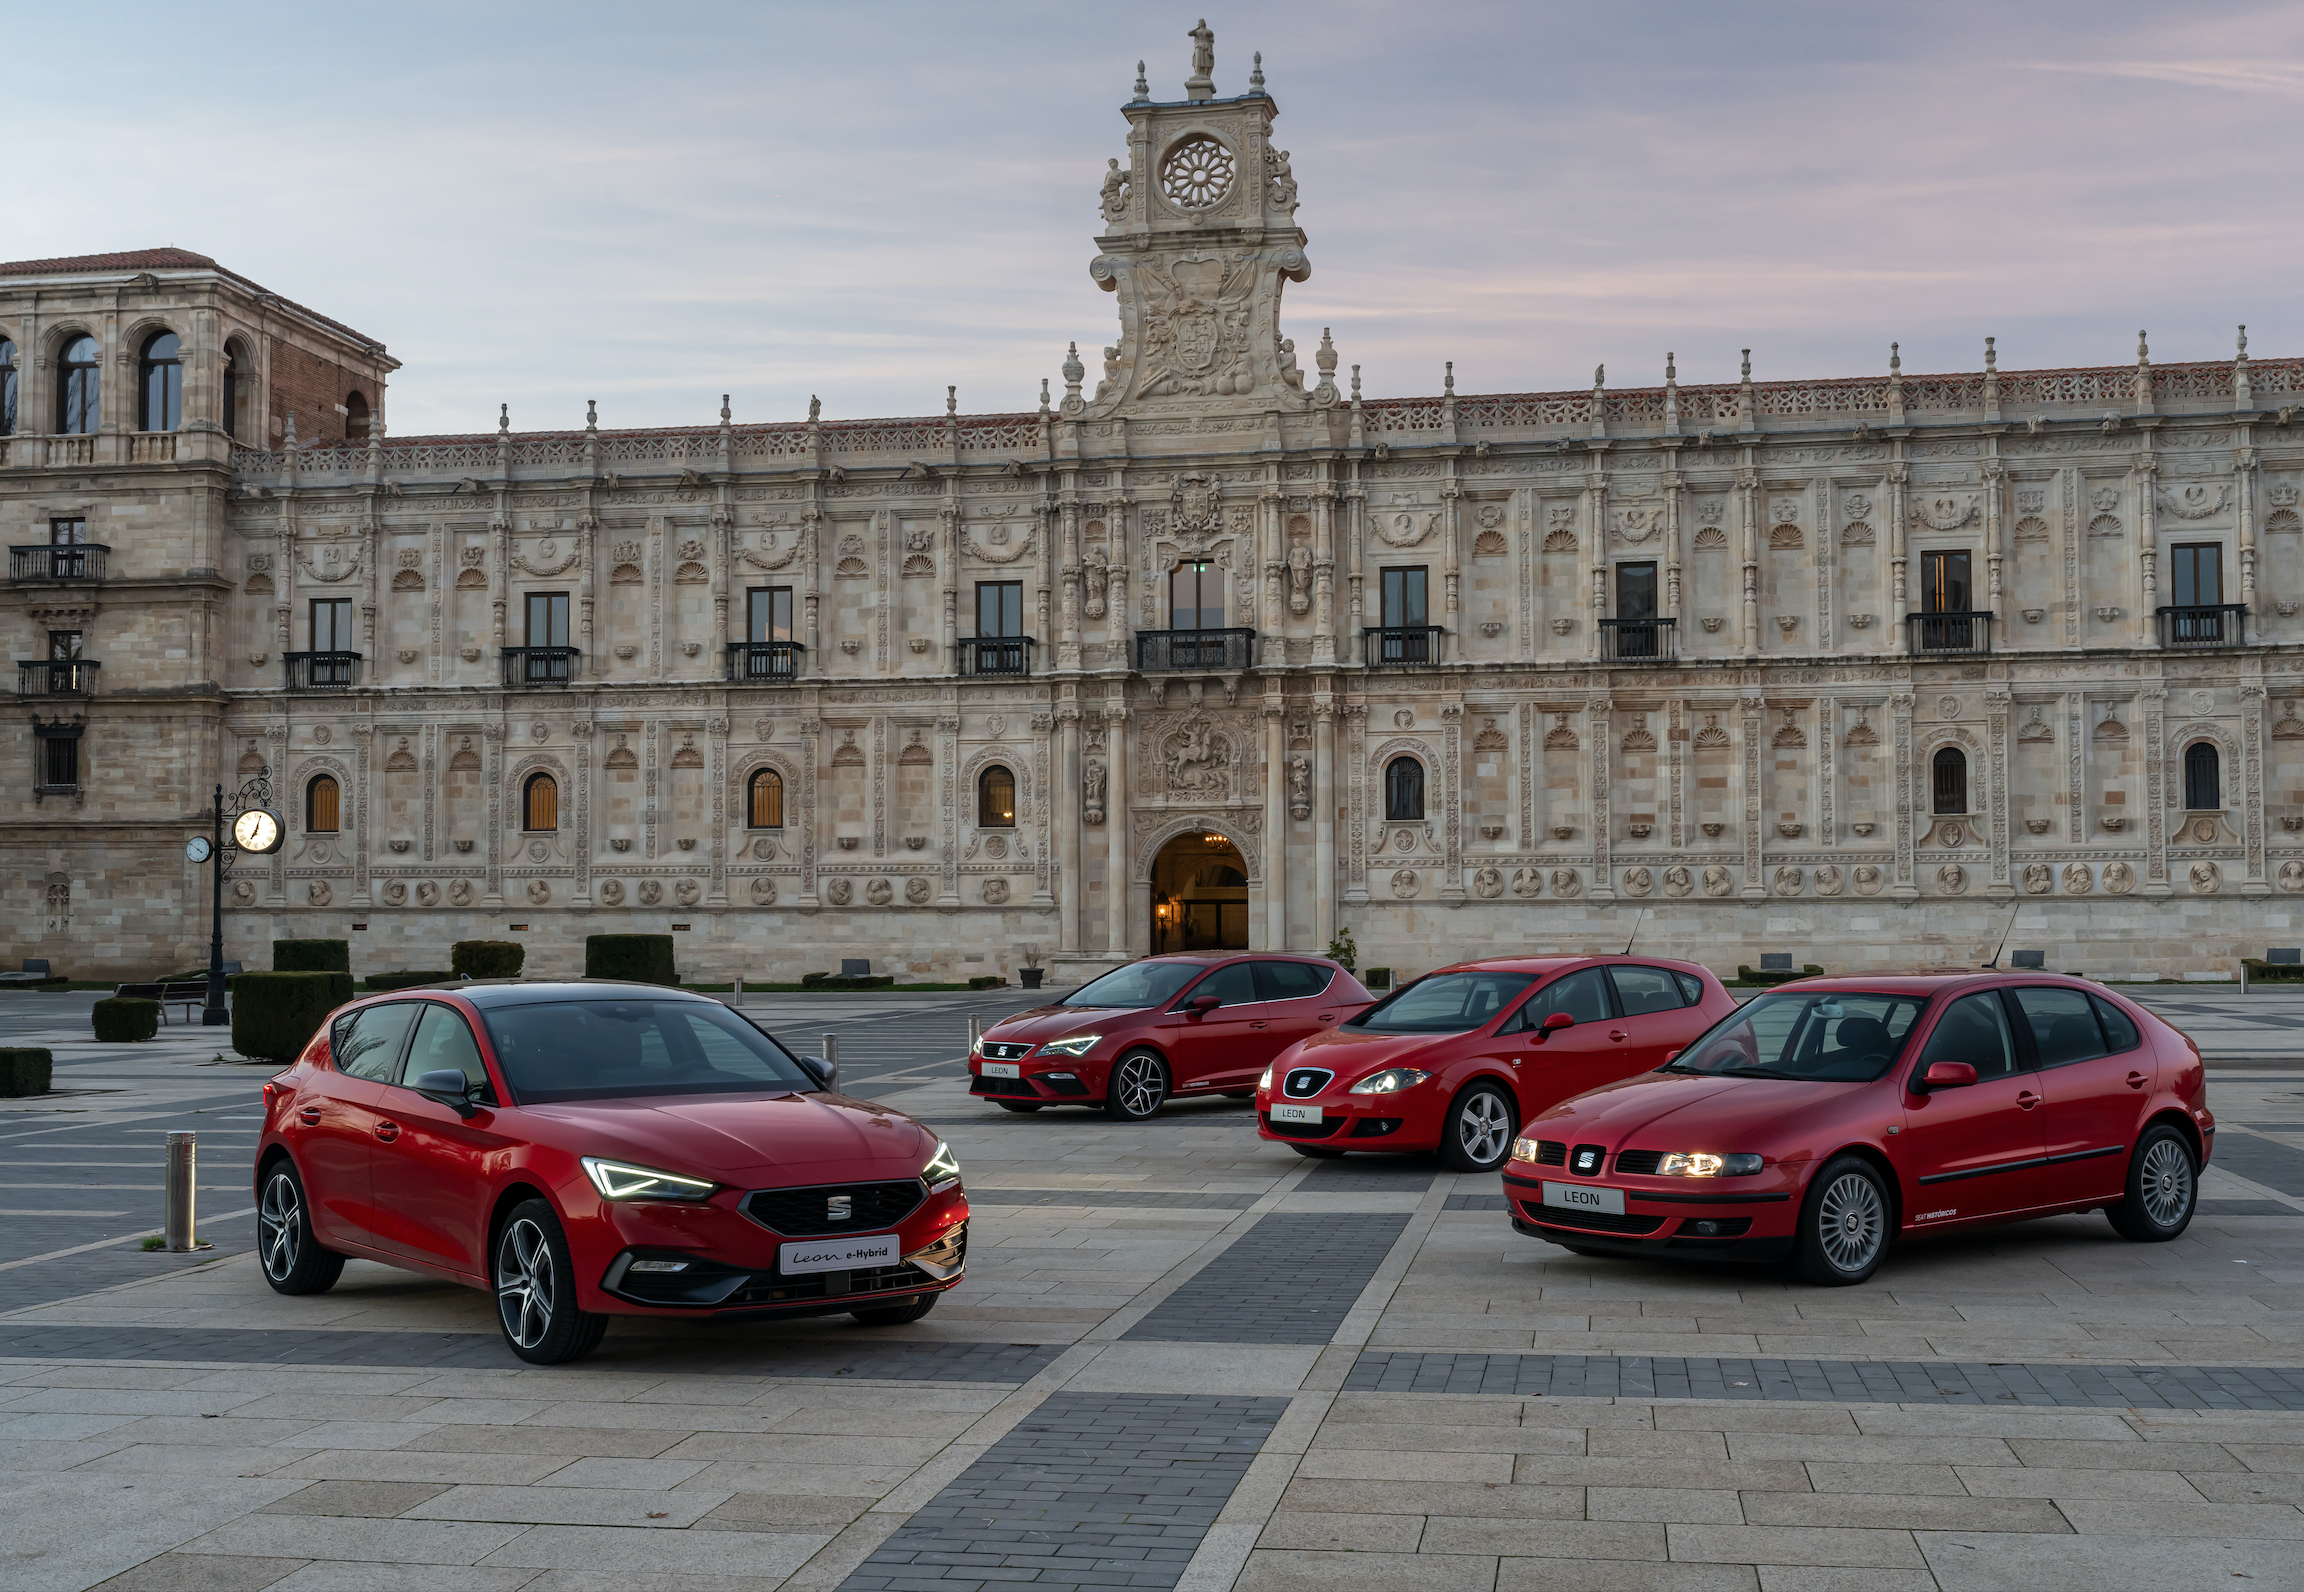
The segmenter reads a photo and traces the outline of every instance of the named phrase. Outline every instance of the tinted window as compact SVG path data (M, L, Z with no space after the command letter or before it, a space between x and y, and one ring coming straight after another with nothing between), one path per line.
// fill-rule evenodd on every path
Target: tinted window
M1558 979L1537 992L1524 1010L1524 1020L1531 1025L1540 1025L1543 1019L1557 1012L1565 1012L1579 1023L1607 1021L1611 1016L1604 970L1597 968L1587 968Z
M1931 1034L1920 1060L1920 1071L1936 1062L1962 1062L1973 1066L1980 1082L2017 1072L2018 1063L2006 1011L1998 993L1989 991L1957 999L1944 1011Z
M1060 1004L1074 1007L1135 1008L1155 1006L1166 1002L1202 971L1204 963L1146 961L1116 969L1068 995Z
M1223 1007L1252 1004L1263 998L1257 993L1255 977L1249 963L1234 963L1216 970L1189 991L1188 1001L1196 1001L1205 996L1215 996Z
M1677 982L1668 970L1650 967L1617 965L1607 970L1614 987L1622 1015L1629 1017L1680 1009L1684 1004Z
M1270 1001L1307 998L1320 994L1330 982L1333 970L1309 964L1280 961L1264 961L1252 964L1259 999Z
M427 1073L445 1070L461 1072L469 1085L484 1083L487 1075L478 1048L464 1020L454 1009L442 1003L425 1003L400 1078L410 1088Z
M1676 1071L1857 1082L1872 1081L1887 1072L1913 1028L1924 1003L1917 997L1837 992L1764 994L1743 1006L1685 1049L1669 1066Z
M2033 1037L2039 1067L2046 1068L2093 1058L2108 1053L2088 995L2079 990L2048 988L2019 988L2012 991Z
M1432 975L1406 986L1351 1021L1345 1026L1375 1032L1465 1032L1482 1026L1507 1007L1533 980L1526 974L1495 972L1461 972Z
M817 1080L774 1040L715 1002L616 1000L549 1002L492 1008L483 1015L505 1077L517 1101L530 1104L586 1099L666 1095L686 1096L817 1090Z
M1695 975L1683 972L1675 972L1674 976L1682 990L1685 1005L1693 1006L1701 1004L1704 998L1704 986L1702 980Z
M2115 1054L2136 1048L2142 1044L2141 1035L2132 1019L2115 1004L2100 997L2091 997L2091 1001L2102 1023L2110 1052Z
M423 1002L395 1002L363 1009L345 1022L332 1046L335 1068L342 1073L375 1081L395 1081L401 1044Z

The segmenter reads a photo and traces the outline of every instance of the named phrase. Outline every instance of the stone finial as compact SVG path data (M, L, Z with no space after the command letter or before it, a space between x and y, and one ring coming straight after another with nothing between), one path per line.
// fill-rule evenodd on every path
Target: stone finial
M1261 52L1254 52L1252 73L1249 81L1251 94L1262 95L1265 91L1265 80L1261 65Z
M597 405L595 399L587 399L587 408L586 430L589 432L597 430Z
M2241 324L2238 329L2234 367L2235 410L2241 412L2254 410L2253 395L2245 325Z
M1988 372L1996 372L1996 350L1995 345L1996 339L1992 336L1986 336L1985 341L1984 368Z
M1996 339L1988 335L1985 339L1984 373L1983 380L1983 400L1985 420L1989 423L1997 423L2001 420L1999 385L1996 361Z
M1454 397L1453 361L1448 361L1445 366L1444 389L1444 395L1448 397Z
M1051 407L1051 400L1049 378L1043 377L1041 384L1039 399L1039 412L1044 420L1049 416Z
M285 434L284 449L291 452L296 449L297 443L293 408L285 413Z
M1357 406L1361 399L1361 366L1356 363L1351 366L1351 379L1350 388L1353 405Z
M509 436L508 402L500 404L499 436Z
M1679 435L1679 406L1677 386L1676 355L1668 350L1665 376L1664 421L1664 434L1669 435Z
M1085 368L1078 354L1077 342L1069 342L1067 356L1061 370L1069 391L1077 392L1084 380Z
M2147 332L2140 329L2137 353L2138 364L2140 368L2148 366L2149 360Z
M821 402L819 397L812 394L808 405L808 420L811 425L816 424L820 422Z
M1751 373L1750 348L1742 349L1741 380L1748 383L1751 379Z
M1891 351L1890 370L1892 377L1900 377L1901 372L1900 349L1900 344L1896 342L1891 342Z
M1315 356L1315 362L1324 380L1332 380L1338 361L1338 356L1332 341L1331 329L1324 326L1321 342Z
M1137 68L1136 80L1133 86L1132 103L1142 103L1150 101L1150 92L1146 72L1146 63L1140 59Z
M724 427L732 421L732 411L730 405L730 395L724 392L719 414L719 419Z
M2240 323L2237 329L2237 340L2236 345L2238 358L2245 360L2247 356L2247 341L2245 323Z
M947 417L956 417L957 410L956 391L956 385L947 385Z
M2136 373L2134 379L2134 412L2139 415L2152 414L2154 399L2146 331L2140 330L2138 336Z

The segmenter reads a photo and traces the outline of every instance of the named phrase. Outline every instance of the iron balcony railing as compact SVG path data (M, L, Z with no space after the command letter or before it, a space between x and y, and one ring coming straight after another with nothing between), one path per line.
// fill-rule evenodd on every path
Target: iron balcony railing
M800 676L806 648L801 644L788 641L728 643L726 650L726 678L732 682L769 682L794 680Z
M363 654L342 650L283 653L286 689L293 691L350 689L361 684Z
M1676 654L1676 618L1649 618L1628 620L1603 620L1599 622L1604 658L1613 661L1670 661Z
M1363 628L1363 664L1367 667L1417 667L1437 665L1442 662L1444 629L1437 626Z
M1919 654L1940 655L1983 654L1991 651L1991 628L1994 616L1991 612L1965 611L1910 614L1906 617L1911 651Z
M965 676L1020 676L1029 674L1031 651L1036 639L1028 637L976 637L961 639L956 645L958 674Z
M1242 670L1253 666L1257 631L1249 628L1137 631L1137 668L1144 672L1191 670Z
M570 683L579 673L581 655L579 649L568 647L520 647L503 649L503 682L508 687L562 684Z
M9 579L11 583L100 581L104 579L109 546L93 543L41 544L9 547Z
M2161 607L2157 610L2161 646L2169 648L2235 646L2242 644L2246 611L2244 604L2203 606Z
M19 661L19 696L69 696L82 697L94 694L100 662L86 659Z

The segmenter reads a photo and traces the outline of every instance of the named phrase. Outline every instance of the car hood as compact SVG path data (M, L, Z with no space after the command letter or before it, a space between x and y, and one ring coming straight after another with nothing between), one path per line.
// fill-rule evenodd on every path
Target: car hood
M1834 1135L1841 1104L1869 1094L1869 1084L1719 1077L1657 1071L1621 1080L1566 1101L1537 1117L1522 1131L1531 1137L1597 1142L1616 1147L1762 1153L1776 1160L1807 1159L1811 1137Z
M1122 1023L1135 1024L1153 1013L1154 1008L1078 1008L1053 1003L1005 1018L985 1030L984 1039L1004 1043L1027 1042L1039 1044L1081 1033L1100 1032Z
M915 1119L877 1103L830 1093L790 1093L727 1097L658 1097L548 1104L526 1108L540 1138L548 1134L571 1154L625 1158L650 1168L750 1186L786 1186L830 1182L886 1180L916 1175L935 1149L938 1136Z
M1456 1045L1467 1037L1466 1033L1426 1034L1384 1034L1338 1028L1313 1034L1281 1054L1274 1064L1276 1072L1299 1066L1333 1068L1339 1083L1348 1084L1371 1071L1390 1065L1411 1066L1451 1059Z

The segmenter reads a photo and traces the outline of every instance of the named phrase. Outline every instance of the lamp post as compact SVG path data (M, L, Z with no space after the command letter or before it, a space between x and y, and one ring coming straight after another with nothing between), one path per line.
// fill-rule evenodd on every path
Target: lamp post
M277 812L272 809L268 770L245 782L232 799L229 830L225 789L219 782L214 791L213 838L196 836L187 844L187 855L194 863L213 863L210 959L202 1026L223 1026L228 1023L222 941L222 892L225 879L241 852L264 855L278 851L284 839L284 827Z

